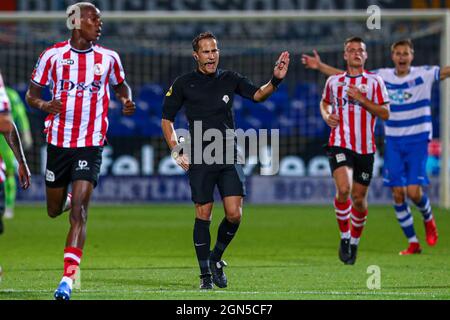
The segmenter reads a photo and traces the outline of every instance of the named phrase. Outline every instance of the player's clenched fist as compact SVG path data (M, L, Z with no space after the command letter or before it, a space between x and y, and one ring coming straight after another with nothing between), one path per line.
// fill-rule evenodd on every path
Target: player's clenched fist
M60 113L62 108L62 104L60 100L52 100L50 101L49 101L42 103L40 109L48 113L52 114L56 114Z
M136 109L135 103L131 100L127 99L129 100L125 100L122 111L123 115L128 116L133 115Z

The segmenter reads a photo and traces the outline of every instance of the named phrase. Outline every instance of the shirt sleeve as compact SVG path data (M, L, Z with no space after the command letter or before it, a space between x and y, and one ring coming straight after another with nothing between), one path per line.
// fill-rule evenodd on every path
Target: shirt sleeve
M52 49L42 52L36 64L31 76L31 81L38 85L44 87L50 84L50 78L52 63L52 57L55 55Z
M8 98L3 80L1 73L0 76L0 113L7 112L11 111L10 110L10 103Z
M125 74L121 60L118 54L114 52L112 56L112 60L111 65L112 63L112 68L110 74L110 84L114 86L122 83L125 79Z
M236 78L237 84L235 91L237 94L245 98L252 100L255 94L259 89L259 87L257 87L247 78L238 73L233 73L235 78Z
M435 65L433 66L423 66L422 69L423 76L424 76L427 82L430 81L432 83L440 80L440 67Z
M375 98L375 103L379 104L380 105L385 105L390 103L389 98L388 92L385 84L382 78L381 77L377 77L377 82Z
M333 97L333 93L331 85L331 77L329 77L326 82L324 90L322 96L322 100L326 103L330 105L332 105Z
M162 114L162 118L174 122L176 115L183 105L184 100L181 79L177 78L169 89L164 98L163 103Z

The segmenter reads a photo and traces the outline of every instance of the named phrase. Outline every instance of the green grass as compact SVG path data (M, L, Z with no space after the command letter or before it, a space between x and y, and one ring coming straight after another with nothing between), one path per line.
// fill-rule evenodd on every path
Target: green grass
M193 206L155 205L151 206L90 207L87 239L81 266L81 289L73 292L72 299L338 299L450 299L450 214L436 208L435 213L441 237L436 247L430 248L422 241L424 251L421 255L399 256L398 252L407 245L391 207L371 207L361 243L357 263L353 266L344 266L337 258L338 231L332 207L270 206L246 206L240 229L224 257L230 266L226 269L229 280L229 288L204 292L198 290L198 268L192 243ZM69 218L66 214L54 220L47 218L44 207L18 207L14 220L6 221L6 233L0 237L0 264L3 268L3 277L0 283L0 299L50 299L62 275L62 259ZM366 283L368 278L367 269L371 264L381 267L381 290L368 290ZM219 203L214 212L211 230L213 243L223 212ZM422 220L414 211L419 239L425 239Z

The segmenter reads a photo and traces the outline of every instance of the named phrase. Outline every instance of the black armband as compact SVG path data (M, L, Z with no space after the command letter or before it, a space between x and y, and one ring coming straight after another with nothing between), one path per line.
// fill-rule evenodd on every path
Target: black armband
M271 83L275 88L279 88L278 87L281 83L283 80L284 79L279 79L274 76L272 76Z

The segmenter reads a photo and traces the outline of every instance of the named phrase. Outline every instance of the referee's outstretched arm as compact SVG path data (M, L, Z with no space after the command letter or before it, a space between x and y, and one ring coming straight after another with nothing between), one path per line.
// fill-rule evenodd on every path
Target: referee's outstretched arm
M272 80L260 87L258 91L254 95L253 100L257 102L261 102L266 100L277 88L278 86L285 77L287 73L289 65L290 58L289 57L289 53L286 51L280 54L280 56L276 62L275 65Z

